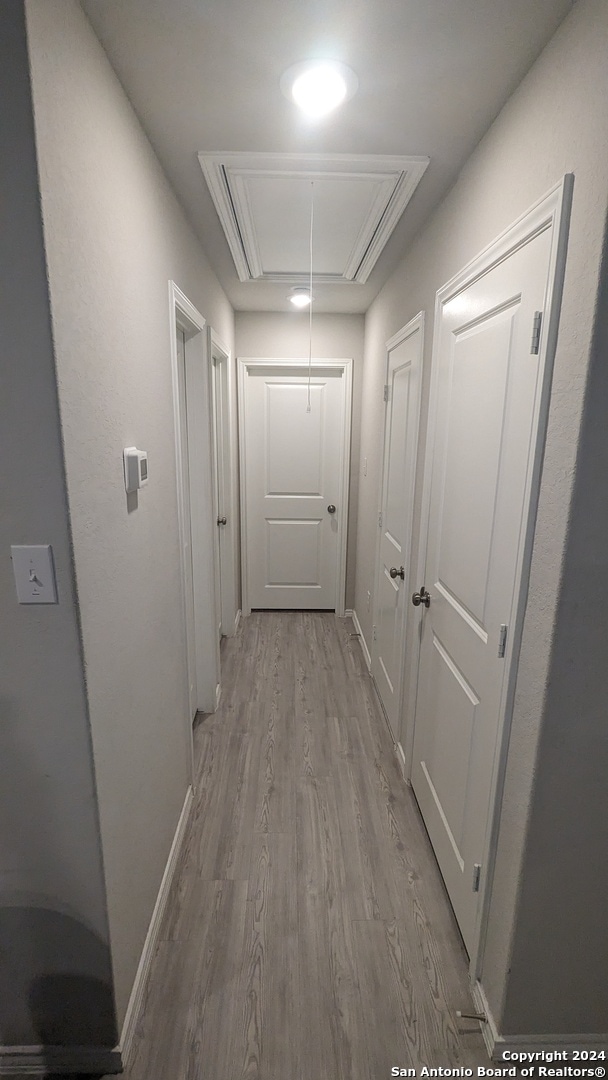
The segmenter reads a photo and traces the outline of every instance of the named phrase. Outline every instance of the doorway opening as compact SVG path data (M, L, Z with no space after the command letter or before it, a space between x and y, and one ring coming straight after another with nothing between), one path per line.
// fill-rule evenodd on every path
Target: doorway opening
M208 335L211 417L212 422L211 445L213 493L213 517L216 524L216 539L214 548L215 574L218 614L218 637L233 636L237 629L241 614L238 602L238 566L239 521L236 467L235 423L236 409L233 363L230 351L213 329L209 328Z
M247 616L254 609L289 610L330 610L342 617L345 613L346 552L347 535L352 381L352 359L319 359L315 361L241 358L239 362L239 423L241 503L242 611Z
M424 314L420 313L387 342L384 443L376 554L374 618L371 660L371 671L395 743L401 747L401 727L406 686L406 630L411 610L409 573L413 524L413 509L419 423L421 400Z
M192 722L197 711L212 712L217 706L220 690L220 662L215 574L215 526L209 512L213 496L212 474L210 386L206 321L173 281L169 281L171 345L179 531L180 537L180 576L186 645L190 736Z
M411 781L471 962L471 976L477 979L481 973L512 708L524 615L564 267L572 180L569 176L437 293L418 566L412 602L417 612L411 663L408 758L411 762Z

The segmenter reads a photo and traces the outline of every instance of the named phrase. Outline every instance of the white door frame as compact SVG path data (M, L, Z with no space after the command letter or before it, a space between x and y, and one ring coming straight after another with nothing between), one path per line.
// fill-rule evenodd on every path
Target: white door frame
M406 594L403 614L404 622L404 644L409 611L409 594L411 590L411 570L413 519L413 509L417 468L419 427L422 399L422 374L424 345L425 313L421 311L386 342L385 385L388 379L389 354L416 332L420 330L420 345L419 368L414 411L416 416L412 438L414 453L409 489L404 492L404 497L410 499L410 509L406 531L407 545L404 555L404 563L406 575L403 585ZM404 752L401 740L402 736L403 714L409 668L404 656L398 712L399 720L398 729L394 733L389 722L389 729L403 760ZM378 526L377 532L375 558L373 620L374 629L377 624L377 617L381 561L380 557L381 547L382 527ZM385 407L384 426L384 438L381 477L381 485L378 504L378 522L382 511L383 488L386 451L386 429L387 403ZM374 656L377 652L377 643L372 636L371 660L373 669ZM378 697L382 703L379 691Z
M221 447L221 453L218 467L221 472L227 524L217 529L217 543L222 555L221 568L221 618L223 635L233 636L237 629L240 616L237 593L238 565L239 508L238 503L236 457L236 403L234 370L231 352L213 328L208 327L208 349L210 372L214 360L219 363L219 375L222 386Z
M185 418L187 429L190 489L191 543L193 571L194 611L194 649L196 661L197 704L200 711L213 712L219 699L220 675L219 641L216 631L217 625L214 562L215 524L209 512L212 501L212 457L209 391L209 372L206 321L174 282L169 280L169 295L171 330L171 356L180 537L180 569L182 604L187 634L185 587L186 576L183 557L185 530L183 495L183 471L181 451L181 432ZM185 331L186 418L181 415L179 388L179 370L175 329L176 325ZM191 717L188 724L190 740L192 738Z
M527 510L523 518L509 626L510 630L500 706L499 727L492 777L489 817L484 845L482 885L478 920L470 962L470 976L474 982L481 974L493 880L513 704L531 561L550 398L552 372L556 346L567 249L567 240L574 176L569 174L439 290L436 295L429 415L425 452L420 537L415 584L416 590L425 583L426 559L430 518L431 488L438 394L440 329L443 306L540 232L552 228L551 248L538 362L543 370L541 391L535 404L535 432L526 485L525 503ZM420 634L414 633L415 644L410 655L408 710L410 721L406 735L406 774L411 777L414 727L420 655Z
M316 368L331 368L343 371L342 428L342 467L340 472L339 507L345 507L338 520L338 556L336 602L335 611L337 616L345 617L346 563L348 524L352 399L352 358L316 358L312 360L313 375ZM246 480L245 397L246 379L249 371L265 367L280 369L309 367L309 358L259 358L239 357L238 362L239 438L240 475L242 612L244 616L251 614L248 593L247 568L247 530L246 509L247 503Z

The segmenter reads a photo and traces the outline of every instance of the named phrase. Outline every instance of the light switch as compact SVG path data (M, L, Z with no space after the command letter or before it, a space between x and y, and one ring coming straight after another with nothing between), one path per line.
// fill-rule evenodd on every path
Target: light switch
M18 602L22 604L50 604L57 603L57 595L55 575L52 554L52 549L50 545L12 545L11 551Z

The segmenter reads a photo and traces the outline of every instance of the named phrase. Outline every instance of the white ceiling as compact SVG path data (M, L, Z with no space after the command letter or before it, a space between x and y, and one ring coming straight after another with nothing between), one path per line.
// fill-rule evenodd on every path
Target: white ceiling
M511 93L572 6L574 0L80 0L87 13L234 307L238 310L288 310L285 283L266 280L241 282L196 153L263 152L267 154L428 156L431 162L365 283L319 283L315 288L316 311L364 312L431 211L453 183L460 168ZM280 75L292 64L307 58L334 58L351 66L359 77L359 90L350 102L329 117L315 123L303 119L279 90Z

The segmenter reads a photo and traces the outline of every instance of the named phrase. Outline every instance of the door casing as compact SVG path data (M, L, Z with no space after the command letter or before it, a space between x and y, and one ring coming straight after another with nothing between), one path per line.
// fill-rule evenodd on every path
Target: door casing
M499 727L492 776L489 819L487 823L483 860L484 870L475 940L470 959L470 977L475 982L481 974L494 872L506 763L531 560L550 397L552 372L556 346L567 249L567 241L574 177L568 173L561 181L437 292L435 310L429 415L425 450L421 521L415 584L416 589L425 583L438 391L439 368L438 355L442 309L453 297L484 275L539 232L551 227L552 236L539 358L542 369L542 388L537 400L535 412L534 453L527 479L525 504L528 510L523 516L517 571L514 583L505 674L499 713ZM406 712L410 719L405 734L404 748L406 775L411 776L420 651L420 636L416 632L411 637L413 645L405 678L408 687Z
M338 554L336 600L336 616L345 616L346 565L350 464L352 395L352 358L316 358L311 361L312 372L320 368L333 368L343 371L342 429L342 457L340 475L339 505L345 508L345 512L340 514L338 524ZM240 477L240 498L242 615L252 614L248 592L247 541L246 441L244 405L248 373L257 368L269 367L288 372L290 368L308 367L309 359L257 358L240 357L238 361L239 439Z

